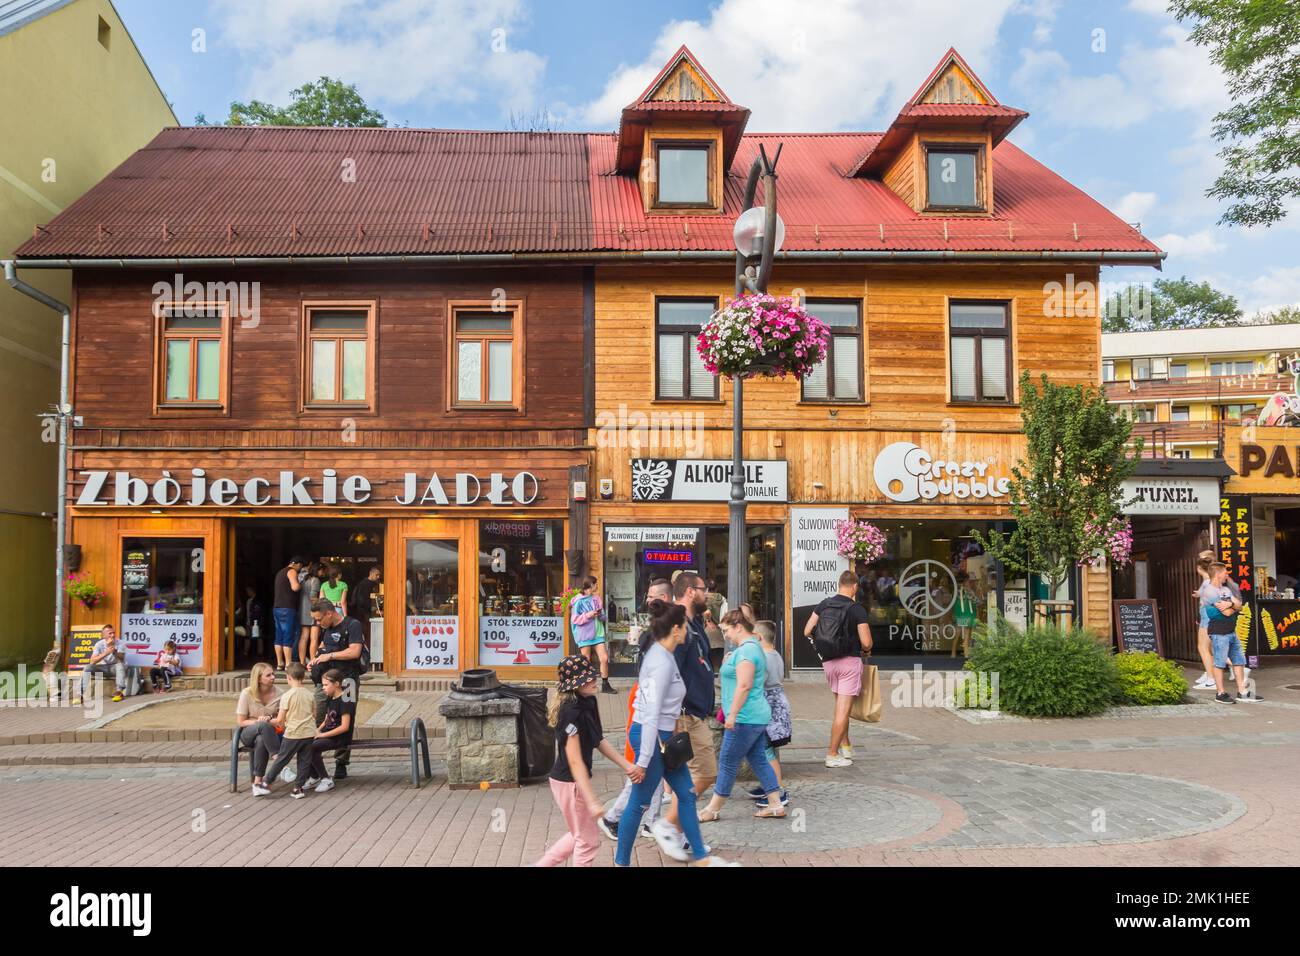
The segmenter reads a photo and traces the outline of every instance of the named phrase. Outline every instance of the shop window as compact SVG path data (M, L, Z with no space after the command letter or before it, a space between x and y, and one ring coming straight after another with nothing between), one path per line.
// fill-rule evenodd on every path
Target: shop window
M691 142L671 140L654 142L656 172L654 206L663 209L681 208L711 208L717 205L713 195L713 160L715 145L710 142Z
M523 665L556 666L564 655L565 624L561 603L565 588L564 523L559 520L487 520L479 522L479 613L478 664L484 667Z
M203 538L153 538L134 537L121 540L122 591L119 635L128 653L128 666L150 666L167 641L174 641L184 667L203 667L204 615L203 595L205 550Z
M188 306L177 303L161 307L158 312L157 327L159 363L157 405L177 407L224 407L227 393L226 358L229 327L227 310L221 305Z
M413 669L459 670L460 620L459 579L459 546L457 540L406 539L405 623L405 668Z
M818 365L802 382L802 397L804 401L856 402L864 400L863 379L863 342L860 300L807 300L806 310L830 326L831 337L826 360Z
M978 145L962 146L940 146L926 145L925 149L926 161L927 211L955 210L960 211L980 210L984 208L982 183L983 147Z
M1004 303L953 301L949 306L952 400L959 402L1009 402L1011 395L1011 351L1009 307Z
M304 366L307 370L304 385L304 402L307 407L369 406L372 401L374 377L373 364L375 344L375 310L372 303L304 304Z
M656 398L674 400L718 400L718 378L705 368L695 346L702 325L708 322L718 305L715 298L688 299L676 298L656 298Z
M522 391L522 321L520 304L514 303L502 308L452 306L452 352L450 364L452 404L456 407L519 407Z

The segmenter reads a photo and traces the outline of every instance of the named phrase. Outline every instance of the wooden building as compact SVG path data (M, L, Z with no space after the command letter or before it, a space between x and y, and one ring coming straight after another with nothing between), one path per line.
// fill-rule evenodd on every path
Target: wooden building
M733 288L731 226L740 209L744 176L759 146L783 149L778 171L786 233L771 292L796 295L834 331L831 358L807 382L757 381L746 387L745 444L751 497L747 580L758 611L791 635L841 566L833 548L835 517L868 516L890 534L889 555L861 576L881 654L955 656L952 607L959 586L1014 617L1032 597L1032 583L1006 579L970 536L1007 520L1005 480L1022 447L1015 381L1022 369L1070 382L1098 382L1101 362L1097 308L1073 297L1106 264L1159 264L1153 244L1003 138L1026 114L1000 104L952 50L883 134L745 134L748 116L682 47L609 135L378 129L169 129L19 248L20 268L70 268L74 275L74 409L79 416L68 485L72 542L108 600L72 614L73 624L116 622L140 655L172 633L184 642L188 669L210 673L247 664L248 590L269 606L273 576L293 554L331 559L353 584L374 564L383 568L384 600L371 642L391 675L444 677L480 664L523 678L548 675L569 641L555 604L564 586L590 570L601 578L618 665L631 669L628 637L650 577L688 566L726 582L726 472L732 418L726 391L694 358L694 332ZM1108 629L1109 575L1087 574L1079 586L1087 624ZM800 642L785 641L793 665L809 664Z

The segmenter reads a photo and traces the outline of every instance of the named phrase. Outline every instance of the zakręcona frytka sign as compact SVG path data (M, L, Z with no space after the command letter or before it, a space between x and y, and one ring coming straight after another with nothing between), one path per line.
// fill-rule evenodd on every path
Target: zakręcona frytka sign
M187 473L165 470L151 480L123 471L80 471L86 481L76 502L77 506L156 507L248 507L345 506L385 503L377 499L370 479L363 475L341 475L334 469L324 469L318 474L301 474L292 470L280 470L274 477L256 476L239 479L211 476L204 468L191 468ZM512 474L496 472L481 476L467 472L457 472L444 479L436 472L425 475L406 471L401 480L401 488L391 498L393 505L419 507L488 505L527 506L539 500L540 482L531 472L523 471Z

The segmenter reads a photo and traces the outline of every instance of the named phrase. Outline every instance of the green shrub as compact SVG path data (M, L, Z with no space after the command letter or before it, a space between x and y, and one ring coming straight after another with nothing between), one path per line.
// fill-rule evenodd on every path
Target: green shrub
M1111 649L1089 632L1079 628L1062 631L1050 626L1031 626L1022 632L1000 619L996 624L983 628L976 637L965 666L967 670L998 675L999 708L1013 714L1032 717L1077 717L1099 713L1118 699L1120 690L1117 667Z
M1128 703L1145 706L1149 705L1176 704L1182 702L1188 690L1188 685L1178 665L1151 652L1123 653L1116 656L1122 699Z

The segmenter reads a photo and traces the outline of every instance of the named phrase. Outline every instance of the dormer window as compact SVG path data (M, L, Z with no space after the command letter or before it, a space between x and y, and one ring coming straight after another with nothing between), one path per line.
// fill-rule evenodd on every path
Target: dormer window
M712 176L714 143L666 141L655 141L656 185L654 205L659 208L712 208L715 204L712 187Z
M959 146L929 144L925 145L927 192L925 210L978 211L984 209L982 176L983 162L983 147L979 145Z

